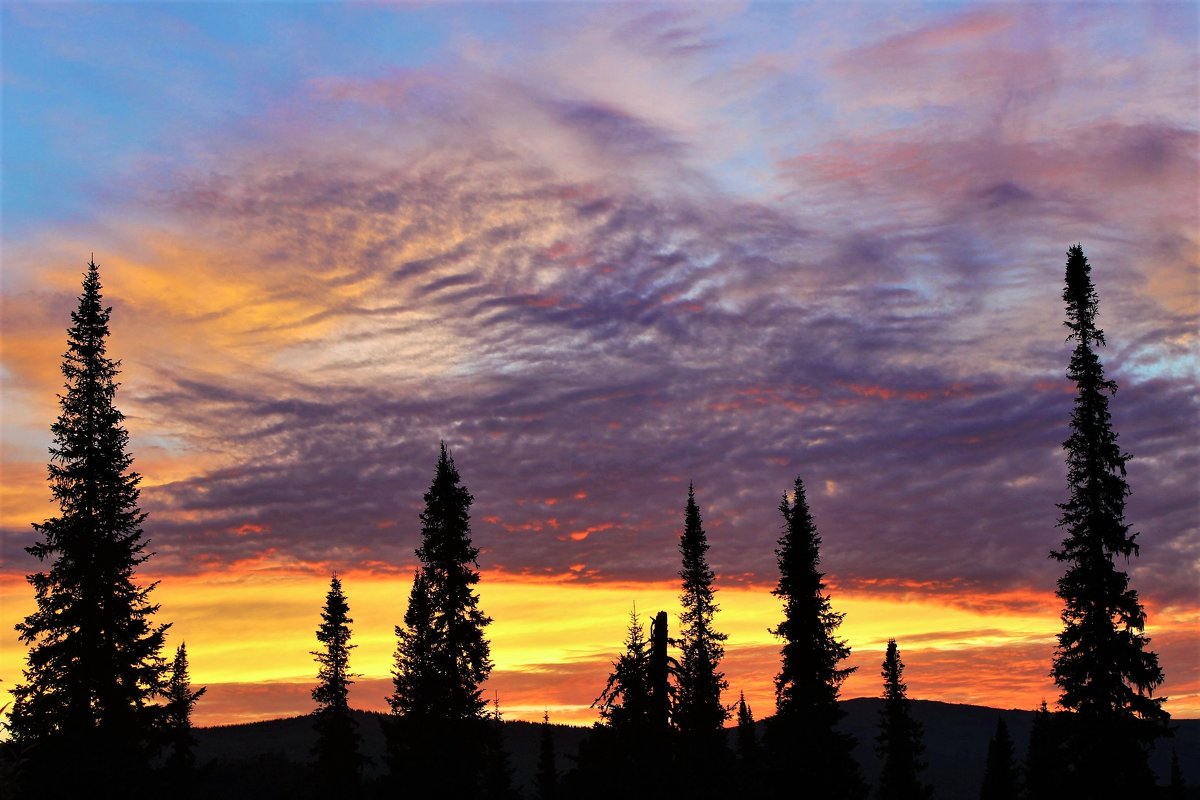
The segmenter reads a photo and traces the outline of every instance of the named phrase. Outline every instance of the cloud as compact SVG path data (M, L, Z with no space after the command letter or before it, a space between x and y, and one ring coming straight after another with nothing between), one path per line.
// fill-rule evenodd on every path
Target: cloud
M60 338L82 256L95 246L114 311L113 352L126 361L121 394L147 480L143 495L158 569L182 573L255 558L328 564L411 563L421 496L444 438L475 497L474 532L487 568L592 581L671 578L687 481L695 481L721 579L770 584L780 495L802 475L824 540L825 567L839 582L921 582L943 593L1051 587L1060 567L1045 557L1062 536L1054 527L1065 490L1060 451L1071 399L1058 386L1065 364L1059 286L1066 245L1081 239L1092 256L1111 345L1104 359L1123 386L1113 410L1131 461L1131 522L1144 533L1133 585L1166 604L1195 594L1197 412L1187 366L1194 365L1196 131L1158 91L1138 94L1180 56L1150 45L1128 59L1128 79L1105 101L1083 77L1092 60L1041 35L1019 45L1039 20L1033 11L985 10L950 16L814 59L825 87L804 101L824 110L793 131L769 104L805 81L788 61L745 57L736 42L746 20L675 11L636 18L610 10L538 39L496 68L486 45L429 68L310 76L252 117L208 133L207 156L132 175L102 220L15 249L4 324L6 343ZM5 348L4 363L30 404L52 397L57 348ZM28 520L5 513L5 558L20 571ZM728 67L748 79L737 98L721 78ZM1079 113L1076 123L1057 122L1058 102ZM24 476L38 457L32 443L20 455ZM7 309L44 303L46 313Z

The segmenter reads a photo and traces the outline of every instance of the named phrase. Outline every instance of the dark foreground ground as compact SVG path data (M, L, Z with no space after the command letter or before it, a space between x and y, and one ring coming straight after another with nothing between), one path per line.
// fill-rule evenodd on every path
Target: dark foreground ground
M313 739L310 717L300 717L248 724L198 729L198 762L203 768L204 796L218 798L290 798L303 794L308 782L305 765ZM933 800L971 800L978 799L988 743L999 715L1004 718L1016 746L1018 760L1023 758L1034 712L914 700L914 716L924 725L927 768L924 779L934 787ZM1190 798L1200 800L1200 720L1174 720L1175 738L1161 741L1151 760L1163 784L1167 781L1171 748L1177 751ZM858 739L857 757L869 782L874 780L880 767L874 748L880 701L871 697L845 701L843 728ZM512 761L515 782L532 799L541 725L523 722L506 722L504 728L506 745ZM381 714L357 712L364 753L372 760L368 775L376 774L383 763L384 744L380 723ZM557 725L553 726L560 774L570 768L580 741L586 736L587 728Z

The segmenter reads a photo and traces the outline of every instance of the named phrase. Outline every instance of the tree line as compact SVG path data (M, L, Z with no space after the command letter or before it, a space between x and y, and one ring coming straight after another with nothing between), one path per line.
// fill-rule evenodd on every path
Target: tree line
M190 685L186 647L181 643L170 665L162 655L168 625L154 622L153 588L136 583L135 570L149 558L124 417L114 404L120 365L105 352L111 309L103 306L98 266L89 264L61 367L66 381L50 452L49 483L60 514L33 526L40 538L26 550L49 567L29 576L38 607L15 628L29 648L23 682L14 687L8 739L0 748L0 778L14 797L126 797L164 789L185 797L195 791L197 770L190 713L206 691ZM544 719L535 791L538 798L662 797L867 798L869 784L854 756L855 740L839 728L841 686L853 669L821 565L821 540L807 502L803 480L798 476L780 504L781 531L776 550L782 619L772 631L781 643L774 712L759 726L743 696L731 704L709 547L694 487L689 485L680 544L679 636L671 638L667 612L657 612L648 629L634 612L610 676L593 704L599 716L567 771L559 775L548 715ZM981 798L1148 797L1157 791L1146 750L1168 731L1163 699L1153 695L1165 678L1144 632L1144 608L1115 559L1137 555L1139 545L1124 518L1127 455L1118 445L1107 405L1117 385L1106 377L1096 349L1106 342L1096 323L1098 299L1081 245L1069 248L1063 297L1073 351L1066 373L1077 389L1066 442L1068 498L1060 507L1065 539L1050 556L1066 565L1057 587L1063 623L1050 670L1060 690L1058 713L1040 708L1021 766L1002 719L990 743ZM349 705L351 627L350 604L338 575L332 575L316 635L315 743L309 759L314 797L517 798L497 700L490 708L481 688L494 668L486 628L492 621L478 605L479 553L469 530L472 498L443 442L422 512L418 564L397 638L381 779L365 782L361 738ZM881 666L883 701L876 744L882 765L873 794L882 800L926 798L921 727L911 714L899 648L892 639ZM1174 769L1171 791L1183 790Z

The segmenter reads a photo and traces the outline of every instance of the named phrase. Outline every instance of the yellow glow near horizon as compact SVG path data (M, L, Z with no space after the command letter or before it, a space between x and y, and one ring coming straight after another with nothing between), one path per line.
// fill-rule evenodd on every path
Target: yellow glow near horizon
M936 596L904 598L838 591L834 595L835 608L847 614L840 633L847 638L862 669L844 686L844 697L877 694L877 665L888 637L897 637L910 670L909 681L917 697L1031 708L1040 702L1039 681L1049 688L1047 657L1058 625L1053 596L1036 605L1029 597L995 597L984 611L951 605ZM153 595L162 606L157 619L173 622L164 654L169 656L180 641L187 641L193 683L212 687L256 685L262 693L273 687L291 692L281 705L258 705L254 690L244 695L245 708L232 709L241 695L231 694L215 715L198 708L199 721L211 724L307 712L315 667L311 654L329 577L311 571L273 568L167 578ZM585 583L486 573L479 585L482 609L495 620L488 630L496 672L488 688L498 692L508 718L540 719L543 708L552 708L559 721L588 722L596 717L588 705L603 686L611 659L620 651L634 603L643 621L662 608L677 626L677 587L674 583ZM728 634L725 668L730 681L729 702L742 690L760 717L772 712L772 678L778 666L778 642L767 630L779 621L780 605L767 588L720 588L717 627ZM354 620L352 668L361 675L355 705L382 710L395 645L394 626L402 620L410 583L405 578L352 571L341 575ZM32 608L32 593L24 581L9 578L0 584L4 626L7 630ZM26 652L13 635L4 637L0 655L0 675L9 686L18 681ZM1029 673L1021 695L1001 689L1021 669ZM1038 655L1032 664L1019 664L1011 654L1032 646ZM1174 713L1196 714L1185 693ZM963 663L972 668L973 677L953 673Z

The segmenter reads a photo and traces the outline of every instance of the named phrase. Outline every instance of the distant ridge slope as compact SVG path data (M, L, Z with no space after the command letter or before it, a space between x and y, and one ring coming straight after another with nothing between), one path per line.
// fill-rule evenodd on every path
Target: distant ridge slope
M311 717L304 716L268 721L197 729L197 763L206 766L205 796L228 798L256 798L293 797L307 785L306 771L298 766L306 762L313 739ZM934 800L974 800L978 797L988 742L994 732L997 716L1003 716L1013 739L1018 759L1023 759L1034 714L1033 710L1006 710L925 700L912 700L913 716L924 726L925 757L929 765L923 777L934 786ZM1177 750L1190 798L1200 799L1200 719L1172 720L1175 737L1161 741L1150 762L1165 785L1172 746ZM880 764L874 750L881 701L875 698L856 698L840 703L846 712L842 727L858 739L857 757L869 782L875 782ZM516 783L524 789L524 796L532 799L541 723L512 721L503 725ZM373 760L367 775L375 775L383 762L384 742L378 721L386 715L373 712L354 711L363 739L363 753ZM571 760L588 728L553 724L560 773L570 768Z

